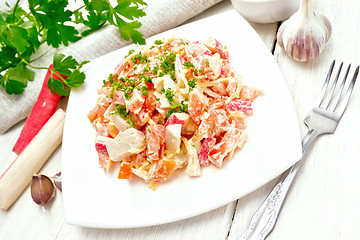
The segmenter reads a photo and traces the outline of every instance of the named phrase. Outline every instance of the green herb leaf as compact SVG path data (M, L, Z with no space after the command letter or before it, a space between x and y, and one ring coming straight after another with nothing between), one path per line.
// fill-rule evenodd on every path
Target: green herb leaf
M194 79L188 81L188 86L190 87L190 91L194 88L196 87L196 80Z
M29 9L36 19L36 20L40 22L43 28L48 31L44 31L46 36L47 44L52 46L57 49L61 43L67 46L69 42L74 42L80 39L77 31L74 26L65 25L71 21L72 12L70 10L66 10L66 6L68 5L68 0L59 0L55 1L47 0L28 0L29 4Z
M64 75L68 75L67 76L71 74L71 70L69 69L76 69L76 67L79 63L71 56L69 56L65 58L65 56L66 55L55 52L53 60L53 67L54 71L56 71Z
M88 17L87 15L87 20L83 20L83 24L89 28L81 33L82 36L86 36L95 31L101 28L106 22L104 19L103 15L99 14L98 14L95 12L89 12Z
M175 101L173 100L175 99L173 99L175 95L174 91L170 88L167 88L165 91L165 96L169 101L170 103Z
M71 56L65 57L65 54L54 53L53 65L52 74L48 82L48 88L53 92L59 95L64 96L68 96L71 88L75 88L80 86L84 82L85 78L85 74L82 72L80 72L80 68L88 61L81 62L80 64ZM61 77L56 73L59 73L66 76L66 78ZM55 74L62 80L55 79Z
M86 36L102 27L107 22L118 27L122 38L126 40L131 40L135 43L145 44L144 36L137 30L142 24L135 20L147 14L140 7L147 4L142 0L117 0L117 4L114 8L108 0L81 0L85 4L73 12L67 9L69 0L28 0L28 6L29 12L24 10L16 4L14 8L9 10L0 10L0 86L4 87L7 94L18 94L22 93L27 85L27 81L32 81L34 73L26 67L27 65L33 68L40 69L46 69L46 67L34 67L30 65L30 61L32 54L36 52L40 45L45 42L55 48L59 47L62 44L66 46L71 42L75 42L82 37ZM48 82L48 87L60 95L68 95L70 88L79 86L83 83L85 76L80 70L81 67L85 62L79 64L72 56L66 57L60 54L55 54L54 59L54 68L53 73L57 72L67 76L66 81L60 81L53 78ZM88 28L80 34L73 24L77 25L81 24ZM135 87L129 86L126 94L128 98ZM146 62L146 59L142 59L142 63Z
M0 75L0 85L5 88L6 93L11 94L18 94L23 93L25 88L27 85L27 81L31 81L33 78L34 74L35 73L27 68L25 63L21 63L13 67L8 69L4 76Z

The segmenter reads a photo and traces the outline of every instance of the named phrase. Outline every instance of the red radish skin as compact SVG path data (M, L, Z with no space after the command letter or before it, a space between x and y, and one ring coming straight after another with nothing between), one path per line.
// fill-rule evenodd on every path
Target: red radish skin
M50 117L53 115L57 108L58 103L61 97L55 93L53 95L50 90L46 87L52 71L48 70L43 83L42 88L39 95L37 100L29 116L26 121L24 126L16 143L13 148L13 152L18 154L22 153L27 146L30 142L37 134ZM54 75L54 78L60 80L60 78L56 75ZM50 67L52 70L53 66L51 63ZM62 75L63 78L67 77Z

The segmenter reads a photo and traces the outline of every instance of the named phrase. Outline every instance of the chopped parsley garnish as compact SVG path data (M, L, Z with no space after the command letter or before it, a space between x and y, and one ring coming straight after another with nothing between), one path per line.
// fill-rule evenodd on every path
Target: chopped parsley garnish
M142 90L140 91L142 91L142 95L145 96L149 95L148 94L148 87L146 86L142 86Z
M186 112L186 111L188 108L188 104L185 103L183 99L180 103L171 104L171 110L166 114L166 118L167 118L173 113L181 113Z
M123 105L117 105L117 107L109 114L110 116L114 114L118 114L122 117L125 118L127 117L129 113L126 111L126 107Z
M189 79L188 84L190 88L190 92L194 87L195 89L196 84L196 80L194 79L191 80L190 81Z
M138 76L138 78L140 82L144 81L150 83L152 83L152 81L150 77L149 76L143 75L142 74Z
M146 65L143 70L143 73L147 72L151 69L149 69L149 65Z
M173 52L168 53L170 54L164 54L162 59L163 61L162 63L161 61L160 67L162 70L163 75L165 74L169 74L172 79L174 79L175 72L174 74L175 67L175 63L174 63L176 58L176 54Z
M126 119L127 123L129 124L129 128L135 128L135 125L132 119L130 117Z
M131 54L135 52L135 50L134 49L130 49L128 53L125 57L126 58L131 55Z
M161 40L156 40L155 39L154 44L159 45L163 44L164 42Z
M209 67L210 65L209 66L209 61L205 61L205 65Z
M115 109L110 113L110 116L114 114L119 114L122 118L126 119L127 123L129 124L129 128L135 128L135 126L133 120L128 116L129 114L130 113L126 111L126 107L123 105L117 105Z
M141 90L142 89L138 86L142 80L138 81L140 80L136 78L130 78L127 77L118 79L115 81L112 79L110 79L110 83L109 87L112 87L110 95L110 98L113 98L113 94L115 90L120 90L124 92L125 97L127 100L131 99L132 94L135 89Z
M191 70L196 74L198 72L203 73L205 72L204 69L199 69L199 70L195 68L195 66L191 63L187 61L182 64L188 69Z
M162 91L165 93L165 97L169 100L170 103L175 101L173 100L175 99L173 99L175 95L174 91L170 88L165 89L167 90L163 89Z
M110 98L113 99L113 96L115 88L113 88L111 89Z
M196 67L191 63L186 61L186 62L183 63L183 64L187 69L194 68Z
M154 66L153 70L152 71L153 74L157 74L160 69L159 66Z
M143 54L140 52L137 54L132 58L131 59L135 64L138 60L141 63L145 63L150 62L150 61L147 56L148 55Z

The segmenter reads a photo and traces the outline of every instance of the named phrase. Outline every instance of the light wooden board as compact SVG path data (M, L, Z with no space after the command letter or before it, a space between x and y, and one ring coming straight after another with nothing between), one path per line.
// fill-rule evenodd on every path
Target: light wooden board
M63 203L61 197L61 192L57 192L57 197L47 207L47 211L43 212L40 207L34 204L31 198L29 189L27 189L13 206L9 212L0 211L0 239L8 239L9 235L13 239L27 239L30 235L32 239L150 239L201 239L218 240L227 238L232 222L236 201L227 205L196 217L168 224L144 228L112 230L94 229L83 228L70 225L65 222L64 216ZM0 137L0 149L3 150L1 154L4 160L0 162L0 171L4 171L16 156L11 150L20 132L24 122L22 122ZM273 49L274 38L277 24L263 25L253 24L259 29L258 33L264 40L269 49ZM41 171L43 174L52 175L61 169L61 146L53 155ZM232 9L231 1L224 1L219 4L211 8L192 19L189 22L193 21ZM23 226L22 231L18 231L18 226ZM65 100L62 105L67 105Z
M359 173L360 159L360 130L358 126L360 119L360 87L358 82L354 90L351 102L335 134L320 137L310 152L296 179L284 206L274 230L267 239L290 239L294 240L313 239L360 239L360 232L359 228L360 216L359 204L360 200L360 177ZM352 0L344 2L337 1L315 0L315 11L326 15L332 23L333 29L333 34L324 52L314 61L307 63L298 63L286 56L280 46L276 45L274 56L280 67L294 100L302 130L303 136L307 129L301 121L310 110L319 94L332 59L343 61L347 64L351 63L355 66L360 64L360 25L358 24L360 3L356 0ZM246 229L252 215L267 195L275 182L274 181L239 201L229 237L229 240L239 239Z
M350 105L342 121L334 135L321 137L309 154L297 177L288 197L275 229L268 239L284 240L293 239L360 239L360 231L358 227L360 220L360 153L360 131L358 125L360 121L360 87L356 85ZM124 239L128 240L139 239L207 239L224 239L237 240L245 230L252 215L260 205L275 184L274 180L256 191L228 205L193 218L168 224L144 228L115 230L91 229L69 225L65 222L61 192L58 192L55 200L51 202L46 212L32 202L28 188L8 213L0 210L0 239ZM280 67L294 100L303 135L306 130L301 121L306 116L320 90L330 63L334 58L356 64L360 64L360 26L358 22L358 11L360 4L358 0L338 1L315 0L315 9L328 17L333 24L333 34L330 42L321 56L314 61L304 64L295 62L286 56L276 44L274 56ZM22 129L23 121L0 137L0 172L3 172L16 156L10 151ZM252 24L270 51L274 48L277 24ZM53 155L41 172L48 175L54 174L61 169L61 146ZM191 20L192 21L219 13L232 8L231 1L225 0Z

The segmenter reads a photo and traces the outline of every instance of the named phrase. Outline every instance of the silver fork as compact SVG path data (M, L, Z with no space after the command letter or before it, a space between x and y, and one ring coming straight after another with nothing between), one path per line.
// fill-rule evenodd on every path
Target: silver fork
M273 229L289 189L310 147L318 136L325 134L333 134L338 125L338 124L344 113L350 98L359 70L359 65L356 69L352 79L348 86L346 92L344 89L346 80L350 70L351 65L348 66L342 82L339 87L336 87L343 64L342 62L337 73L337 74L331 86L329 84L335 63L335 59L331 65L324 84L321 91L321 96L312 110L305 118L304 122L308 128L308 132L302 141L302 155L301 159L285 172L280 177L277 183L273 189L252 218L249 226L246 232L240 239L245 240L264 240Z

